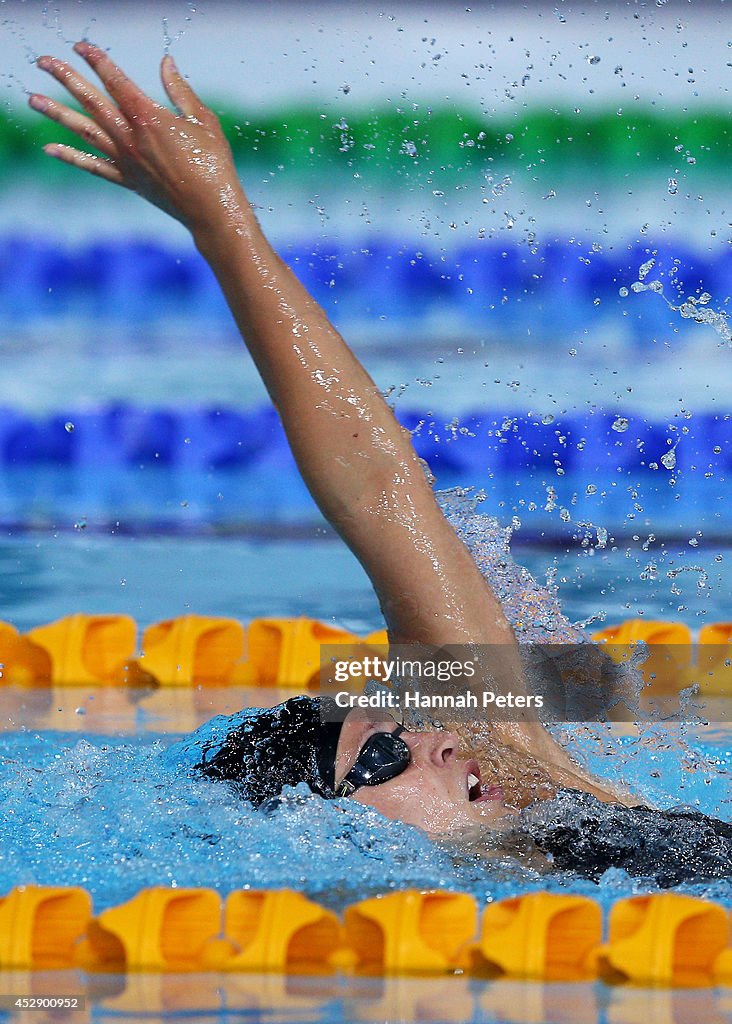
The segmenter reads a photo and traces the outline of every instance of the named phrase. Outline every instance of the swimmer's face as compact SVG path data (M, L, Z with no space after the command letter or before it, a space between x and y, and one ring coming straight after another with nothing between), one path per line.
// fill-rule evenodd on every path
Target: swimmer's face
M488 780L482 780L478 761L458 757L458 739L452 734L442 730L425 732L402 732L401 737L410 749L411 763L399 776L378 785L360 787L351 798L374 808L386 817L416 826L432 834L445 833L481 822L488 823L509 813L503 802L503 791L500 786L487 784ZM368 737L377 732L392 732L398 724L392 719L375 719L360 711L352 711L347 717L341 730L336 759L336 785L340 782L352 767Z

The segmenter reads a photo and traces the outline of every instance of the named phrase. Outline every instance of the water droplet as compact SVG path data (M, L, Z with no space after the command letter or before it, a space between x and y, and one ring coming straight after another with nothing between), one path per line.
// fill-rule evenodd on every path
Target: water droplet
M67 433L71 433L74 431L75 427L74 423L70 421L68 421L64 424L64 428Z
M555 418L553 414L549 413L544 415L540 418L543 425L548 425L554 422Z
M591 495L597 493L597 486L593 484L588 484L586 488L586 493L587 495Z
M629 295L629 291L627 287L621 287L618 293L620 297L626 297Z
M87 520L83 517L74 523L74 529L80 531L85 529L87 525Z
M617 432L624 432L628 430L629 426L629 419L622 417L617 417L613 423L612 422L611 428Z
M667 469L671 470L675 468L676 464L676 455L675 448L673 448L660 457L660 461L664 466Z
M587 56L587 63L591 65L596 65L600 63L601 59L598 55Z
M667 190L670 195L676 195L678 192L678 180L672 177L668 179L668 183Z
M511 178L507 175L505 175L501 182L496 183L492 186L491 193L496 198L505 193L512 183Z

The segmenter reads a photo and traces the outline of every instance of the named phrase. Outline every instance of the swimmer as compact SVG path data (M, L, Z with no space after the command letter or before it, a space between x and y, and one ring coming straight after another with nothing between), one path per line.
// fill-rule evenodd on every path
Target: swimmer
M168 54L161 62L162 83L174 110L150 100L98 47L82 41L73 48L103 84L100 89L63 60L43 55L37 65L64 87L85 113L36 92L29 97L30 107L78 135L82 148L49 143L46 154L136 193L183 224L217 278L245 342L281 418L300 471L322 513L361 562L378 596L391 644L484 645L496 653L490 674L500 689L528 693L517 640L494 590L442 513L409 434L399 424L372 380L324 313L268 243L236 173L231 152L214 113L202 103ZM517 721L484 723L469 741L443 729L412 731L352 710L342 724L323 721L324 697L298 696L272 709L244 711L230 720L214 719L199 767L213 778L233 780L256 807L278 796L284 786L304 782L322 797L346 796L435 835L478 823L489 825L567 790L581 791L588 800L624 805L637 802L588 775L549 734L535 714L516 715Z
M497 597L441 511L411 441L365 370L323 312L268 243L237 176L231 152L214 113L204 105L167 55L161 63L161 78L174 112L148 98L98 47L82 41L74 47L105 87L106 94L64 61L43 55L37 65L60 83L86 113L34 92L29 98L30 107L71 130L99 155L65 145L45 145L48 155L135 192L181 222L216 275L242 335L281 418L301 474L321 510L361 562L374 585L392 644L485 645L501 653L503 686L526 691L517 642ZM313 748L330 750L328 771L302 776L315 790L334 794L358 762L369 757L377 738L394 749L394 775L378 784L350 788L350 796L391 816L439 832L470 817L490 818L564 785L586 790L606 800L618 796L584 774L536 719L526 715L516 723L492 723L493 763L489 772L479 757L463 757L457 737L446 731L397 732L396 721L388 729L357 711L348 715L335 746L318 732L319 699L299 698L267 716L259 714L258 733L277 733L279 719L293 720L287 727L294 748L294 720ZM232 758L220 754L218 772L233 771ZM258 798L282 785L274 778L271 786L257 789Z

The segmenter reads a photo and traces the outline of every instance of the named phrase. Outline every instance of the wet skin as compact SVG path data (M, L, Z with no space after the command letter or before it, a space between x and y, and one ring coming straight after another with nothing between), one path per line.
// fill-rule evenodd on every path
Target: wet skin
M503 803L503 789L498 785L486 785L477 760L458 756L459 742L455 735L446 731L438 730L425 732L402 732L401 737L410 749L411 763L399 776L378 785L360 787L351 798L374 808L386 817L416 826L431 834L441 834L480 824L492 824L514 812ZM360 711L352 711L346 718L340 735L336 759L336 784L340 782L354 764L359 752L370 735L379 732L392 732L397 726L395 719L375 719ZM471 785L471 778L479 780Z

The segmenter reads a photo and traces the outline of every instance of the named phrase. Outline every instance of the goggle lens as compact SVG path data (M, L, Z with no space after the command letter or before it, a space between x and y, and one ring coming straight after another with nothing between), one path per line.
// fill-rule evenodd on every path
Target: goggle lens
M369 737L360 751L355 763L339 786L337 796L348 795L363 786L377 785L390 780L405 771L411 761L411 754L408 744L399 736L404 730L403 726L399 726L392 732L380 732Z

